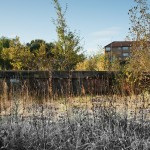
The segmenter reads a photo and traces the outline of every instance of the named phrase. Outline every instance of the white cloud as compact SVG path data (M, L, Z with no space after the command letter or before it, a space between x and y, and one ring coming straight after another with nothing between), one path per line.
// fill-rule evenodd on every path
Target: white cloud
M105 39L109 39L108 38L110 39L112 37L118 36L121 31L121 28L117 27L110 27L112 28L107 28L100 31L93 32L92 35L94 38L99 39L103 39L101 38Z
M94 32L89 35L91 35L91 39L89 40L92 40L87 43L89 43L87 47L90 48L88 47L93 47L93 49L98 49L98 45L99 46L103 47L113 41L119 40L123 40L122 37L122 29L119 27L111 27L109 28L105 28L101 30L97 31Z

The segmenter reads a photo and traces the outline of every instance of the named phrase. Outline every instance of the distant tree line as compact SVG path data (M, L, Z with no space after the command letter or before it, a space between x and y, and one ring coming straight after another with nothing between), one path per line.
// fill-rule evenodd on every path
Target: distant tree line
M68 53L68 57L65 53L64 55L59 53L58 43L57 42L51 43L53 42L47 43L46 41L39 39L32 40L31 42L24 44L21 43L18 37L12 39L5 37L1 37L0 40L0 70L53 70L74 70L77 63L82 62L85 58L85 57L83 53L80 54L76 53L73 49ZM68 35L71 36L68 38L73 38L72 35ZM68 58L63 58L66 57Z
M31 69L35 70L46 69L43 67L45 67L49 68L50 63L48 63L44 62L49 60L51 56L52 55L51 52L50 52L53 45L52 43L46 43L45 41L41 40L33 40L29 43L25 44L21 44L21 43L18 37L11 39L5 37L1 37L0 40L0 68L4 70L9 70L13 69L14 70L31 70Z

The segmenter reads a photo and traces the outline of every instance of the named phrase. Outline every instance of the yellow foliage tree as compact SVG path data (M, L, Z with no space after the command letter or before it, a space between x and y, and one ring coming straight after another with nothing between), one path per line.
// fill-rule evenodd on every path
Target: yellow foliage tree
M22 70L25 65L26 67L28 63L31 58L30 50L26 48L26 47L21 44L18 37L17 37L10 42L10 47L8 48L3 48L1 53L1 57L5 60L9 60L10 64L11 64L13 69L16 70Z
M81 71L104 71L106 67L105 55L100 53L97 53L97 54L84 60L83 62L77 64L76 69L76 70Z
M134 0L136 4L136 5L129 10L130 19L131 23L130 33L131 40L135 42L133 43L132 47L131 56L129 60L129 62L127 66L127 70L131 72L131 71L135 73L148 72L150 71L150 37L150 15L148 5L149 7L147 0Z

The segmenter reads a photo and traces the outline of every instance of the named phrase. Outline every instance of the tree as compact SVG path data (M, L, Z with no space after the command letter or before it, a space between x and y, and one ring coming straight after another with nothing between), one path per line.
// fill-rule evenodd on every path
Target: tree
M150 35L150 15L148 11L149 11L147 0L134 0L136 4L136 5L129 10L130 22L131 22L130 35L131 40L135 42L133 43L132 47L131 56L128 63L127 68L128 71L131 71L137 74L142 72L146 72L150 71Z
M62 12L62 9L58 1L59 0L52 0L54 4L54 8L55 8L57 15L57 19L53 21L56 26L56 30L58 38L58 42L57 40L54 44L55 45L53 49L52 50L53 56L54 54L53 65L53 69L58 70L72 70L75 68L76 64L83 61L84 60L84 56L82 52L81 54L82 47L80 45L80 40L79 36L77 36L75 32L73 32L69 31L66 23L65 16L64 18L65 13Z
M33 66L31 66L32 70L51 70L52 67L51 58L52 60L51 56L49 56L46 50L47 46L45 43L42 43L38 46L40 46L39 49L34 51L34 54L32 51L32 61L31 65Z
M134 93L140 90L146 90L143 88L140 89L142 79L148 77L144 75L145 73L150 71L150 35L150 23L148 3L147 0L134 0L135 4L129 11L128 14L129 14L131 26L129 30L130 30L130 34L129 37L133 42L131 49L131 55L126 64L124 68L123 75L124 77L125 75L125 81L123 78L122 82L124 87L124 82L129 88L130 93Z
M8 70L8 69L19 70L49 70L52 68L52 64L51 60L53 59L53 56L51 52L52 47L54 47L54 44L52 43L47 43L43 40L38 40L40 39L34 40L33 40L25 45L21 44L19 37L15 37L17 38L11 39L4 38L0 39L0 68Z
M1 56L5 61L9 62L9 66L10 64L11 68L5 68L7 69L11 69L20 70L29 66L28 65L29 59L31 59L30 50L25 47L25 46L21 44L18 37L15 37L17 38L11 40L10 43L9 47L7 49L7 47L2 49Z
M107 63L106 63L105 59L106 59L104 54L101 54L99 51L97 54L91 57L87 58L82 62L78 63L76 66L76 70L85 71L104 71L106 68Z
M43 40L37 39L36 40L32 40L31 42L26 44L26 45L30 50L30 54L32 58L32 62L30 62L29 67L33 69L31 70L51 70L52 66L53 58L52 49L54 46L54 44L52 43L47 43Z
M9 61L10 60L4 60L2 56L2 50L5 48L9 48L10 46L11 39L5 37L1 37L0 40L0 69L11 69L12 67Z

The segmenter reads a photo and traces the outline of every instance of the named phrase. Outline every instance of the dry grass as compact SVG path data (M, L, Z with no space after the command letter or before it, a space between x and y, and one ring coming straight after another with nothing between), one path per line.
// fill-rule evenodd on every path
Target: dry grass
M68 150L150 150L150 94L146 93L136 96L127 96L109 95L95 97L89 96L79 97L63 98L57 101L43 99L42 101L28 95L27 93L23 94L19 92L14 92L12 96L9 100L4 91L1 96L0 137L0 150L4 149L9 150L53 150L57 149Z

